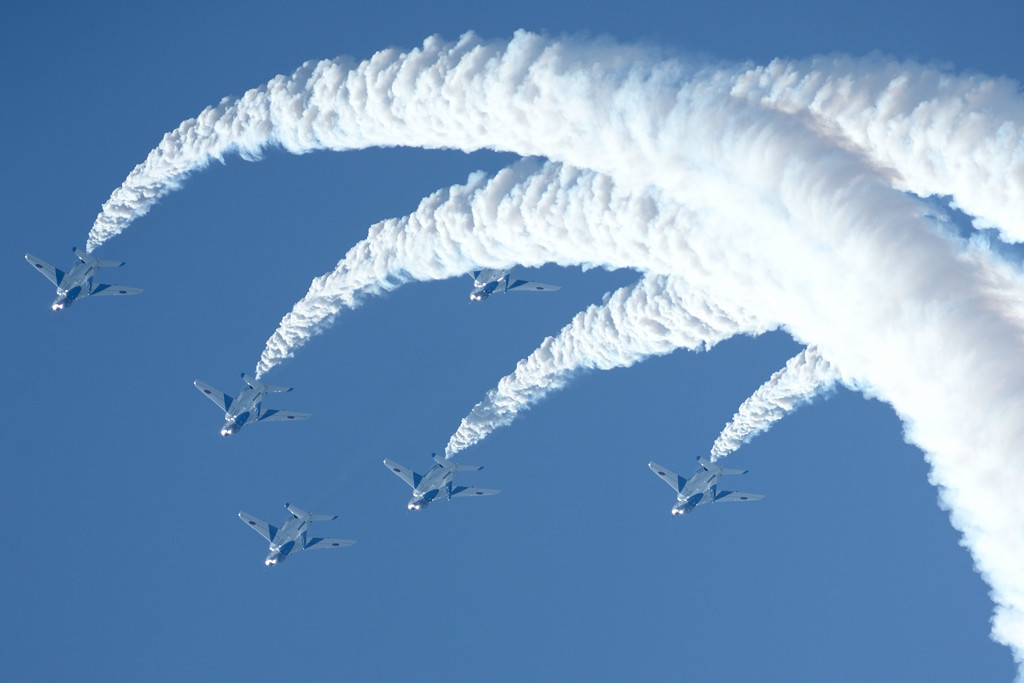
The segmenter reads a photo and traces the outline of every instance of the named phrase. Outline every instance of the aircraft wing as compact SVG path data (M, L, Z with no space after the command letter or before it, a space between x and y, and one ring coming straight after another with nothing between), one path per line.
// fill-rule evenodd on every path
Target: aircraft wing
M238 515L240 519L256 531L268 541L272 542L278 531L278 529L264 521L254 517L244 512L239 511Z
M356 542L353 540L348 540L329 538L313 538L308 541L304 547L307 551L309 549L330 548L343 547L350 546Z
M495 495L501 492L498 490L484 489L472 487L458 486L453 489L450 497L477 496Z
M560 289L560 286L550 285L532 281L516 280L514 282L510 283L506 289L507 292L516 289L527 291L552 291Z
M233 398L216 389L210 385L199 380L195 380L193 385L224 411L227 412L233 400Z
M25 255L26 260L38 270L42 274L55 285L59 286L65 275L64 272L30 254Z
M673 488L677 494L681 492L687 481L687 480L668 469L651 461L648 466L652 471Z
M143 290L139 288L107 284L95 284L90 292L89 296L122 295L129 295L141 293Z
M268 410L260 416L259 421L305 420L309 418L310 414L276 410Z
M421 476L409 469L389 459L383 459L384 464L411 487L416 488L421 480Z
M729 502L752 501L759 500L765 497L763 494L754 494L726 491L719 491L714 498L714 502Z

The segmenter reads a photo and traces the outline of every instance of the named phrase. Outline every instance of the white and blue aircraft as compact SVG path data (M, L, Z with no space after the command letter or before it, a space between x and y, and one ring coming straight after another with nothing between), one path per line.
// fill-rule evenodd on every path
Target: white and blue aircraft
M100 268L124 266L124 262L102 260L76 248L72 249L77 258L76 262L67 273L30 254L25 255L26 260L57 287L56 292L57 296L51 306L52 310L57 311L64 309L78 299L90 296L125 295L137 294L143 291L139 288L97 283L92 280Z
M245 373L241 374L247 386L236 399L199 380L194 380L194 385L205 395L225 412L225 421L220 432L223 437L234 434L248 423L288 420L301 420L309 418L309 414L275 410L266 410L262 408L261 403L268 393L290 392L293 388L268 385Z
M716 502L732 502L761 500L764 495L718 490L718 484L721 476L746 474L747 470L735 470L712 464L708 461L698 457L700 466L688 480L668 469L653 462L649 462L649 468L677 492L677 502L670 511L674 515L686 515L699 505Z
M512 290L535 291L554 291L560 289L560 286L549 285L537 282L521 280L511 280L511 269L482 269L473 272L474 282L474 288L470 295L470 301L483 301L496 291L507 292Z
M329 521L337 518L337 515L322 515L310 513L289 504L284 505L292 515L281 527L277 527L243 512L238 513L239 518L270 542L269 553L264 561L267 566L273 566L285 560L289 555L299 551L312 549L345 547L354 544L355 540L349 540L315 537L309 537L312 523L316 521Z
M465 465L431 454L436 463L425 475L421 475L388 459L383 460L384 464L399 477L413 488L413 496L407 504L408 510L420 510L439 497L447 499L468 496L482 496L498 494L499 490L484 489L453 485L453 476L458 471L474 471L482 469L482 466L473 466Z

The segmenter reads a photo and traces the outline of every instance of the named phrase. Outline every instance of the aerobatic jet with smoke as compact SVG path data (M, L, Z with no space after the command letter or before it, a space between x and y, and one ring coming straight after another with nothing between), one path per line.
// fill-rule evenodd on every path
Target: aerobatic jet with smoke
M481 269L473 272L474 288L470 295L470 300L479 302L486 299L495 292L505 292L517 290L522 291L552 291L557 290L561 287L521 279L511 280L511 269Z
M109 261L97 258L76 248L72 249L77 259L69 271L63 271L30 254L25 255L26 260L57 287L56 292L57 296L50 307L55 311L62 310L79 299L91 296L114 296L138 294L142 289L94 282L93 278L100 268L124 266L124 262Z
M219 433L224 437L235 434L248 424L260 422L295 420L303 420L309 418L309 414L262 408L262 402L268 393L277 393L290 392L293 388L268 385L258 380L243 372L241 376L247 386L237 398L232 397L197 379L193 385L225 412L223 425Z
M458 497L483 496L498 494L498 490L453 485L453 478L456 472L481 470L483 466L472 466L441 458L434 454L435 465L423 476L389 459L384 459L384 464L413 489L413 496L407 504L408 510L420 510L435 500L441 498L448 500Z
M754 501L762 499L764 495L721 490L717 489L722 475L737 475L746 474L746 470L727 469L702 458L698 458L700 466L689 479L682 477L661 465L651 462L647 466L677 493L677 501L670 511L672 515L684 515L693 511L697 506L717 502L735 502Z

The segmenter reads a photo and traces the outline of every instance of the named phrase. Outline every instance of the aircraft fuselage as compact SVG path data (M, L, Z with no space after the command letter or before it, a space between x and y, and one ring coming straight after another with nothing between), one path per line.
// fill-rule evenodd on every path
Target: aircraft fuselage
M306 545L306 534L311 521L292 517L280 529L274 540L269 547L270 551L264 562L268 566L273 566L284 561L297 545L300 549Z
M671 511L673 515L681 515L689 513L697 506L714 500L721 475L720 471L700 469L687 482L683 489L677 496L677 503L673 507Z
M231 404L225 414L225 422L221 430L221 436L227 436L237 433L245 424L259 419L261 402L267 396L265 391L247 387Z
M62 279L56 290L57 296L51 306L52 310L58 311L72 304L81 294L83 290L88 294L91 289L91 280L98 270L97 264L78 262Z
M444 467L440 465L434 465L422 478L413 491L413 496L406 507L411 510L417 510L427 507L443 490L450 494L455 471L455 467Z

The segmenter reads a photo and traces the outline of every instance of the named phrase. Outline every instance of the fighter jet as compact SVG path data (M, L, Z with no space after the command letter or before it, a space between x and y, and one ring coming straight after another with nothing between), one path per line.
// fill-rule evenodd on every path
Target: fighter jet
M26 260L57 287L56 292L57 296L50 307L56 312L63 309L78 299L90 296L121 295L139 294L143 289L115 285L95 283L93 279L99 269L105 267L116 267L123 266L124 262L102 260L76 248L72 251L78 259L68 272L64 272L30 254L25 255Z
M715 502L750 501L762 499L764 495L718 490L718 484L722 475L734 475L745 474L746 470L725 469L699 457L700 466L688 480L653 462L649 462L650 469L673 488L677 494L677 502L670 511L674 515L685 515L699 505Z
M312 514L289 504L284 504L292 516L280 527L275 527L244 512L238 512L238 517L270 542L269 553L265 560L266 566L273 566L285 560L290 554L304 550L319 548L333 548L350 546L356 541L328 538L308 537L313 522L335 520L338 515L324 515Z
M290 392L293 388L268 385L255 379L246 373L241 375L247 386L236 399L199 380L194 380L194 385L205 395L225 412L225 421L220 432L223 437L234 434L247 424L259 422L308 419L309 414L275 410L265 410L260 406L267 393Z
M527 291L552 291L560 289L560 287L541 283L516 279L513 282L510 278L511 269L504 270L496 269L481 269L473 272L474 282L474 288L470 295L470 301L483 301L496 291L506 292L515 289Z
M413 488L413 496L407 504L408 510L420 510L439 497L448 499L466 496L481 496L498 494L499 490L483 489L453 485L453 476L458 471L477 471L483 467L465 465L431 454L436 463L425 475L421 475L388 459L383 460L384 464L405 482Z

